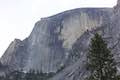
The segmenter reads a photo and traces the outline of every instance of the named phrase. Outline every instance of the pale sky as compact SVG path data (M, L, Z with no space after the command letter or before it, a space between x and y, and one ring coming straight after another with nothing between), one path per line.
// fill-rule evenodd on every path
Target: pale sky
M117 0L0 0L0 56L2 56L2 55L5 51L11 42L12 41L16 38L23 40L25 38L29 35L33 28L36 21L40 20L40 18L50 16L54 14L56 14L63 11L76 8L85 7L112 7L116 5Z

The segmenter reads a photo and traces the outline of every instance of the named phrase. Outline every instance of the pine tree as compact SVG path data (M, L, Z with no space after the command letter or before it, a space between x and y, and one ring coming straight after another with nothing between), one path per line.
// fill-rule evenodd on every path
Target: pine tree
M96 33L94 37L94 38L91 39L91 44L89 50L87 58L88 56L88 63L87 68L90 72L90 78L89 76L88 80L117 80L117 76L116 73L117 75L117 70L115 60L114 62L113 54L111 54L111 51L107 48L107 44L106 43L99 34Z

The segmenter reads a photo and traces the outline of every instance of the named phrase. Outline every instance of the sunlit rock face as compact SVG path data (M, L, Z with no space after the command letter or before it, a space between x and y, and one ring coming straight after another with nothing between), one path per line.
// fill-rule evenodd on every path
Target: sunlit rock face
M71 51L74 44L77 43L78 39L83 35L85 31L89 31L97 28L106 23L110 21L112 9L108 9L92 8L88 8L84 9L84 8L82 9L77 9L64 12L50 17L44 18L43 18L35 24L35 26L29 37L23 41L17 40L16 40L10 44L10 45L2 57L1 60L2 63L10 66L10 69L20 69L27 70L27 71L31 69L37 70L45 72L56 72L61 66L65 65L68 60L69 62L69 52ZM86 41L81 42L81 44L85 44L84 46L89 46L87 45L86 44L88 42L86 42L88 38L85 38Z
M109 20L109 16L108 12L101 9L77 9L73 11L69 11L69 16L65 18L61 21L63 23L61 24L63 27L60 34L59 38L64 40L63 45L64 48L66 48L70 49L72 46L76 41L86 30L90 30L95 28L98 27L99 27L103 24L108 20Z

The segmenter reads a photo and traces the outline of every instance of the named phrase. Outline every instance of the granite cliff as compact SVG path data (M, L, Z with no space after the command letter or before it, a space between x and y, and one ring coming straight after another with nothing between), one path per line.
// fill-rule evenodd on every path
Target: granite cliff
M35 26L29 37L22 41L18 39L15 39L10 45L3 55L0 60L3 65L7 65L8 66L10 70L17 70L22 69L25 71L32 69L49 73L50 72L57 72L62 66L66 67L52 78L49 80L84 80L84 79L88 74L85 68L86 60L86 55L88 48L90 40L90 39L96 31L97 32L101 34L107 42L109 46L114 54L115 58L118 63L118 69L119 71L120 63L119 65L120 57L119 59L120 51L120 42L119 44L120 38L120 32L119 34L120 26L119 28L120 22L120 0L118 0L118 5L113 8L80 8L63 12L49 17L43 18L35 24Z
M69 52L72 48L73 45L77 40L86 30L90 30L94 28L99 27L103 24L107 23L110 19L110 16L112 9L103 9L91 8L93 9L87 8L89 9L77 9L64 12L47 18L43 18L35 24L35 26L29 37L24 40L25 41L20 41L19 39L15 39L10 45L4 54L1 59L1 62L6 65L10 66L10 68L17 69L21 69L21 68L25 70L33 69L37 70L41 70L44 72L56 72L60 67L60 66L64 65L67 59Z

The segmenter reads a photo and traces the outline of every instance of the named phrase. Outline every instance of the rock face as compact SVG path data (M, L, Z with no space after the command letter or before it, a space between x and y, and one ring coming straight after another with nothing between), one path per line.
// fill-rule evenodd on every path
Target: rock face
M108 47L112 50L112 52L114 55L115 59L117 63L118 72L120 72L120 32L119 34L120 28L120 0L118 0L118 2L117 6L115 6L113 11L113 15L110 16L112 16L111 19L110 23L104 24L103 27L97 28L94 30L88 31L83 34L76 42L73 46L73 48L71 49L73 49L71 53L73 53L72 55L72 59L69 59L73 61L74 60L77 58L76 62L74 61L75 62L71 65L67 67L55 76L49 80L85 80L85 76L86 78L88 74L89 76L89 72L87 72L85 67L87 66L85 66L86 60L86 54L88 49L88 45L86 44L89 44L90 40L90 39L93 35L96 32L100 33L106 41L108 43ZM79 55L79 57L79 58L76 57L74 51L74 50L79 51L79 54L78 53L77 56Z
M27 41L26 43L27 39L24 41L18 40L20 39L15 39L10 45L7 50L6 50L4 55L2 56L1 61L2 64L9 66L10 69L11 67L11 70L16 69L16 70L19 69L23 68L25 65L27 59L28 61L28 56L26 55L29 55L24 53L28 53L26 51L26 47Z
M96 32L100 33L107 42L109 47L111 48L117 62L119 62L120 61L119 57L120 47L120 42L119 44L120 38L120 32L119 34L120 26L120 0L118 0L118 4L113 9L111 8L86 8L76 9L68 11L52 16L45 18L43 18L35 24L35 26L29 37L22 41L18 39L15 39L10 45L0 60L2 64L9 66L10 70L15 70L22 69L26 71L32 69L49 73L50 72L56 72L63 66L65 66L65 69L61 71L52 78L49 80L84 80L84 79L88 74L85 68L86 60L86 56L88 49L89 44L90 42L90 38L94 36L92 35ZM120 66L120 64L119 63L118 66L118 70Z
M86 30L90 30L94 28L94 29L101 26L101 25L106 23L110 20L111 12L112 14L112 9L105 9L90 8L86 9L77 9L64 12L47 18L43 18L35 24L35 26L32 32L28 38L23 41L17 40L17 39L10 44L10 45L4 54L1 59L1 62L6 65L9 65L11 69L21 69L21 68L25 70L33 69L37 70L41 70L44 72L56 72L60 67L64 65L68 57L68 54L70 50L71 50L73 45L77 40Z

